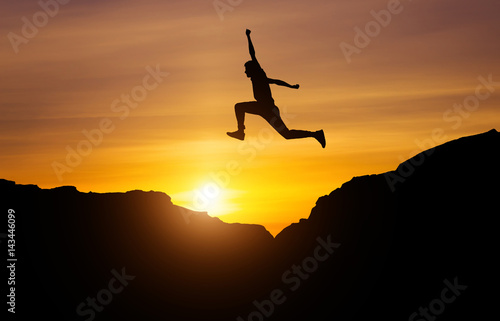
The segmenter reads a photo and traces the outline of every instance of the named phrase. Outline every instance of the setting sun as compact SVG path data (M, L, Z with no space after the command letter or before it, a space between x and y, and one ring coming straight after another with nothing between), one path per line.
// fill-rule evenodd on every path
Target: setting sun
M199 187L191 191L177 193L170 195L173 203L196 211L206 212L211 216L222 216L239 211L241 209L234 202L235 199L242 194L242 192L224 188L211 181L199 185Z

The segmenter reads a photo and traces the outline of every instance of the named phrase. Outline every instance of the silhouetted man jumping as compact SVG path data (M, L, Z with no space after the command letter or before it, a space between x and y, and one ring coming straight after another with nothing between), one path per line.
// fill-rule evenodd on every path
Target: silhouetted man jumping
M246 33L248 41L251 60L245 63L245 72L252 82L254 97L256 101L236 103L235 108L235 112L238 126L238 130L234 132L228 132L227 135L240 140L244 140L245 135L244 128L245 113L259 115L265 119L272 127L286 139L296 139L300 138L313 137L321 144L324 149L326 142L323 130L313 132L301 130L289 130L281 119L279 109L275 104L271 92L269 84L274 84L291 88L298 89L299 85L291 85L281 80L268 78L256 59L255 52L250 36L251 31L247 29Z

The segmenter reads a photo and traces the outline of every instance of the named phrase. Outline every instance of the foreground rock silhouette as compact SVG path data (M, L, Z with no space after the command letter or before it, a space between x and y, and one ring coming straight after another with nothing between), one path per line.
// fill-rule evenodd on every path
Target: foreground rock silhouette
M412 173L392 186L388 178L403 172L398 171L354 178L328 195L319 198L309 217L287 227L274 238L261 226L225 223L204 213L193 212L174 205L165 193L134 191L124 193L82 193L68 186L48 190L32 185L16 185L13 181L0 180L5 216L9 208L14 209L16 217L16 319L37 319L49 315L51 320L360 320L374 319L395 320L476 320L495 315L498 234L495 222L499 213L500 177L500 133L493 131L448 142L401 164L399 170L410 164L414 165ZM2 252L6 253L6 239L2 239ZM6 218L0 232L5 232Z

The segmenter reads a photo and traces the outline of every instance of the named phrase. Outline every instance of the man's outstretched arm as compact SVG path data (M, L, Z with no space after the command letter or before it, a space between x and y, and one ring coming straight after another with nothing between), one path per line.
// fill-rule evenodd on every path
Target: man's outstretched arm
M300 87L299 84L294 85L290 85L290 84L286 82L281 80L268 78L269 84L275 84L281 86L283 86L291 88L298 89Z
M257 62L257 60L255 54L255 50L252 42L250 36L251 30L247 29L246 28L246 33L248 41L250 55L253 61Z

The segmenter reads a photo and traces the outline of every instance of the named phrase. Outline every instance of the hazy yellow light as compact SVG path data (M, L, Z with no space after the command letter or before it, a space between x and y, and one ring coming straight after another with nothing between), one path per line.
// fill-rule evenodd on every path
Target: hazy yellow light
M207 181L198 185L199 187L193 190L189 191L172 194L171 197L173 203L196 211L207 212L211 217L221 216L233 213L240 210L239 206L234 201L232 201L244 192L225 188L211 181Z

